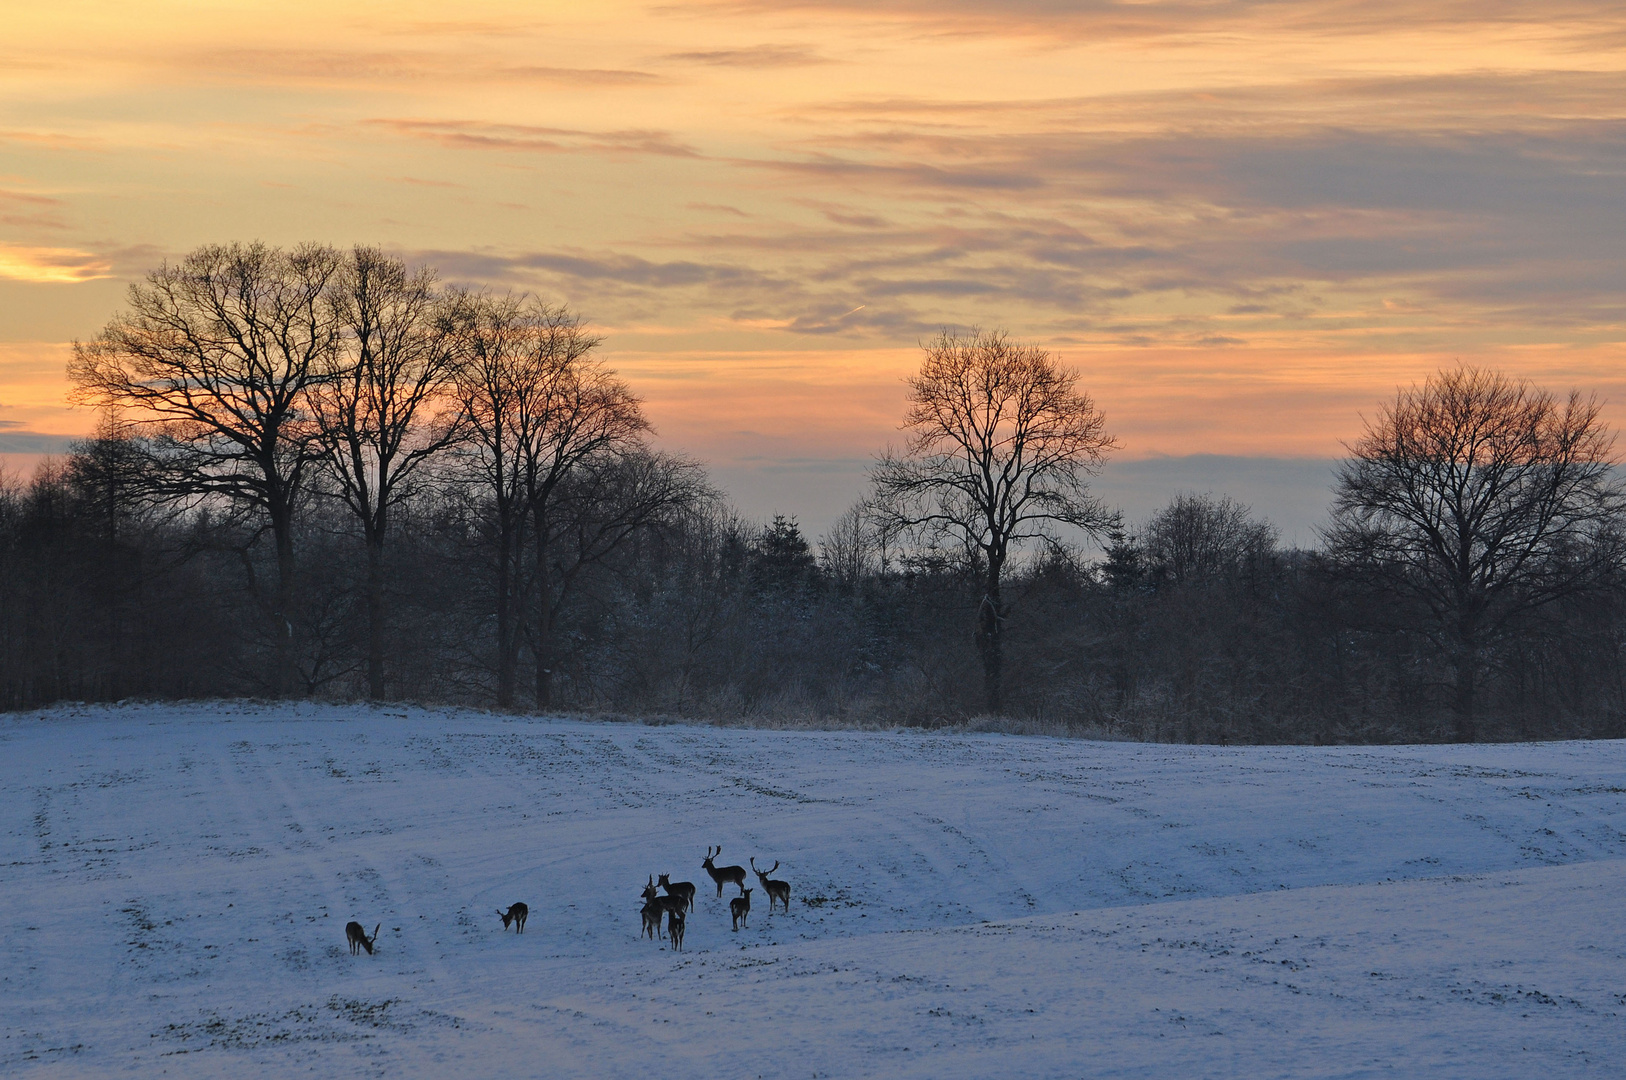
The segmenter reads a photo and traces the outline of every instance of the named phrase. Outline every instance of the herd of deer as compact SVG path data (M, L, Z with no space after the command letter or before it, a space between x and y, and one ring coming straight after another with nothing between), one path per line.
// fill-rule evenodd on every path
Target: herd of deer
M694 910L695 884L688 882L671 882L668 874L662 873L657 880L652 874L642 894L645 903L642 909L643 936L669 938L674 951L682 951L687 912ZM709 847L701 865L717 885L717 898L721 900L725 884L734 884L740 889L740 895L730 900L732 928L736 931L746 923L750 910L750 895L755 890L745 887L746 869L739 865L717 867L714 861L721 853L721 845ZM752 857L749 864L769 900L770 915L776 902L781 904L785 913L789 913L790 883L768 877L780 866L778 860L766 871L758 870ZM371 956L381 923L370 938L360 923L351 920L345 928L351 955L357 955L363 948ZM517 933L523 934L529 906L517 901L507 911L497 910L505 931L512 923ZM661 926L663 913L667 923L664 935Z
M669 875L662 873L657 881L652 874L641 894L645 902L641 912L644 936L654 939L663 936L661 925L663 913L666 918L665 937L669 938L674 951L682 951L686 925L686 912L694 910L695 884L688 882L671 882ZM746 869L738 865L717 867L714 860L722 853L720 845L709 849L701 865L717 885L716 897L721 900L725 884L734 884L741 893L730 901L732 928L736 931L747 922L753 889L745 887ZM769 900L770 914L777 900L788 915L790 890L789 883L768 877L778 868L778 861L766 871L758 870L752 857L750 864ZM658 889L665 889L665 895L659 894Z

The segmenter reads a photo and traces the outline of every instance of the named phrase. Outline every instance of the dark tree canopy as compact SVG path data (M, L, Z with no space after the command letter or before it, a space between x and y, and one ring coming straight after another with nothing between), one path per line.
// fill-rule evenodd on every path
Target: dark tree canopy
M440 453L460 441L465 430L451 387L459 361L460 297L441 295L430 268L409 269L402 261L373 248L357 247L344 256L329 288L328 301L340 332L307 396L323 464L337 496L354 515L362 531L368 562L366 593L369 631L368 670L370 698L384 698L386 614L385 545L394 512L414 494L415 484Z
M96 432L23 483L0 470L0 709L76 700L286 693L519 707L534 678L536 708L782 724L972 724L996 729L1196 742L1403 742L1483 738L1626 737L1626 503L1597 401L1462 367L1397 394L1348 451L1319 550L1281 549L1274 528L1227 495L1179 493L1129 533L1093 494L1093 477L1114 445L1078 376L1041 348L995 332L944 333L929 343L909 385L904 444L875 462L872 488L812 544L794 515L753 522L730 508L696 462L659 449L637 393L602 362L599 337L574 311L530 297L453 288L375 248L209 246L147 275L103 332L74 350L78 399L102 410Z
M1254 518L1250 507L1220 495L1178 493L1166 508L1153 515L1144 528L1141 543L1146 570L1157 578L1179 584L1213 580L1235 575L1251 562L1275 550L1277 533L1271 524Z
M1573 391L1561 401L1548 392L1490 371L1460 366L1400 392L1368 425L1338 473L1331 522L1325 536L1329 554L1341 563L1420 603L1454 666L1458 739L1474 739L1476 684L1484 646L1519 617L1601 581L1615 564L1614 535L1623 495L1612 470L1613 437L1601 420L1598 400Z
M1044 348L1011 340L1004 332L974 330L964 333L946 330L927 346L920 372L909 379L909 402L904 422L908 437L903 453L888 452L871 472L878 503L898 526L933 544L944 538L961 547L982 569L985 583L977 621L977 642L983 660L988 710L999 711L1002 691L1002 633L1008 610L1000 587L1008 560L1026 543L1056 544L1063 526L1097 535L1112 527L1116 519L1089 490L1088 482L1116 444L1105 432L1105 419L1089 396L1078 389L1079 373L1061 367Z
M220 496L266 519L277 553L277 587L265 606L267 630L279 653L271 688L285 691L295 680L293 519L317 450L305 393L326 375L325 365L341 333L327 292L340 267L340 258L332 249L311 244L286 251L257 244L206 245L174 265L165 265L130 287L127 307L92 342L77 342L69 371L78 401L111 409L148 434L167 467L163 474L173 495Z
M796 518L777 513L757 539L754 548L754 562L759 581L767 587L782 590L792 590L806 583L814 572L817 562Z

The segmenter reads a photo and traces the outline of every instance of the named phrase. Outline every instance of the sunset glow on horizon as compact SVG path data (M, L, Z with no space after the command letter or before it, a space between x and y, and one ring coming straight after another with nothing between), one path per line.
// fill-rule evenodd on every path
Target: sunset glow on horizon
M77 435L95 420L66 402L67 343L96 335L142 273L203 243L230 241L374 243L438 268L444 280L533 293L579 310L605 338L604 356L647 402L663 444L703 459L756 510L775 505L817 520L858 491L863 462L898 434L904 378L919 361L918 343L944 326L1001 326L1078 366L1129 460L1204 454L1259 458L1330 459L1392 391L1457 361L1496 367L1560 391L1573 385L1608 398L1611 422L1626 427L1626 13L1605 4L1029 0L996 6L919 0L690 3L341 3L7 5L0 49L0 434ZM824 476L820 507L798 502L797 484Z

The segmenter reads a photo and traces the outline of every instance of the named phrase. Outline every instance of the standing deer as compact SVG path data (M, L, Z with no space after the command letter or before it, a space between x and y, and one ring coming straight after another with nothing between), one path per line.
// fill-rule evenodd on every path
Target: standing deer
M668 895L685 899L689 910L693 910L696 888L692 882L682 882L674 883L670 882L668 874L661 874L659 878L657 884L666 890Z
M680 906L679 908L668 909L668 918L667 933L674 951L682 951L686 924L686 917L683 910Z
M662 906L656 902L652 888L646 888L642 895L645 900L645 904L641 910L642 924L642 935L654 939L661 934L660 925Z
M661 897L656 892L656 883L652 875L642 894L647 901L655 906L658 911L665 912L675 910L683 910L687 905L685 900L681 897L672 893Z
M743 896L745 890L746 871L744 867L736 865L717 868L714 864L714 860L722 852L719 844L714 852L708 846L708 854L701 864L717 885L717 898L721 899L725 883L735 883L741 890Z
M502 920L505 931L512 922L515 926L516 933L523 934L526 920L528 916L528 906L522 902L515 902L506 913L499 908L497 912Z
M381 922L376 927L371 939L367 936L363 926L357 922L351 920L346 926L345 931L351 955L357 955L363 947L370 956L374 951L374 944L381 928Z
M736 932L741 924L745 923L750 909L750 893L754 890L748 889L742 889L741 896L730 900L730 908L733 924L733 928Z
M771 915L775 901L778 900L783 906L785 913L788 914L790 890L788 882L770 879L768 875L774 872L779 864L778 860L766 873L755 868L754 857L749 860L751 864L751 868L758 878L760 883L769 899Z

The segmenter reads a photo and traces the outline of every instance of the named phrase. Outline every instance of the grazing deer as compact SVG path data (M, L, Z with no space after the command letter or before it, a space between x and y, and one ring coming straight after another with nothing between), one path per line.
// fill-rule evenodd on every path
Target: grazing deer
M730 909L733 922L733 928L736 932L741 924L745 923L750 909L750 894L753 889L742 889L741 896L730 900Z
M674 883L670 882L668 874L661 874L659 878L657 884L666 891L669 896L685 898L688 910L693 910L696 887L692 882L682 882Z
M515 926L516 933L523 934L526 920L528 916L528 906L522 902L515 902L506 913L499 908L497 912L502 920L505 931L512 922Z
M347 924L345 931L351 955L357 955L363 947L370 956L374 951L374 944L381 928L381 922L376 927L371 939L367 936L363 926L357 922L352 921Z
M717 885L717 898L721 899L725 883L734 883L741 889L742 895L745 891L746 869L737 865L718 868L714 865L714 860L722 852L719 844L714 851L708 846L708 854L701 864Z
M668 909L667 934L674 951L682 951L686 924L686 917L683 908Z
M783 906L785 913L788 914L790 890L788 882L770 879L768 875L774 872L779 864L778 860L767 872L759 870L754 866L754 857L749 860L751 864L751 868L758 878L760 883L769 899L771 915L775 901L778 900Z

